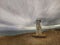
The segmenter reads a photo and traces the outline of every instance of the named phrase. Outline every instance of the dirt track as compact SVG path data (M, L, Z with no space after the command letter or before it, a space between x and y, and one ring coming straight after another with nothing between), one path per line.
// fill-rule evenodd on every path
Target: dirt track
M34 33L22 34L23 35L12 36L0 37L0 45L60 45L60 31L55 31L57 32L53 31L47 31L49 32L45 32L43 33L47 35L47 37L45 38L38 38L32 37L32 34L34 34Z

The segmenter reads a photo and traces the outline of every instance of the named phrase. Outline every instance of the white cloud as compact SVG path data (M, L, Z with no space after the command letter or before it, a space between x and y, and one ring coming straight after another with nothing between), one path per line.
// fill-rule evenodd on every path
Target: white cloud
M52 25L52 24L58 24L57 22L59 22L60 25L60 20L59 19L60 19L60 16L59 15L60 15L60 1L59 0L31 0L31 1L30 0L27 0L25 1L25 0L0 0L0 21L3 20L3 22L5 22L4 25L8 25L8 26L14 26L18 28L21 29L22 28L29 25L31 26L31 25L34 25L34 23L37 18L41 18L42 19L42 23L43 25L49 25L49 24ZM0 24L3 24L0 22ZM57 22L55 22L56 20ZM28 2L30 2L28 3ZM59 14L58 14L59 13ZM58 21L57 20L58 20Z

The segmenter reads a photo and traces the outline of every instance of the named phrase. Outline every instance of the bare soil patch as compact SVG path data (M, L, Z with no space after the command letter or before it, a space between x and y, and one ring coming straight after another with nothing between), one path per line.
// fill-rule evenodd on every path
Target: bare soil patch
M8 36L0 37L0 45L60 45L60 31L48 31L43 33L47 35L47 37L45 38L39 38L31 37L33 36L31 35L35 33L31 33L24 34L13 36Z

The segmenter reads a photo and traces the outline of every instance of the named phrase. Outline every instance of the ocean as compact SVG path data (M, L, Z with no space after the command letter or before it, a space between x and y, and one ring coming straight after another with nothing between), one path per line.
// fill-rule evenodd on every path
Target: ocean
M36 31L34 30L2 30L4 31L0 31L0 36L13 36L26 33L31 33Z

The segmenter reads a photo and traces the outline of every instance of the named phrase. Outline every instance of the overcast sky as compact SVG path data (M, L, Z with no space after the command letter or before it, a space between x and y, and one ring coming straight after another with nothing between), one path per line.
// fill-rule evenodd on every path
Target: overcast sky
M35 20L38 18L41 18L42 22L42 25L49 25L60 24L60 0L0 0L0 28L2 26L6 26L4 27L9 26L13 26L15 29L16 27L20 29L25 27L26 26L33 26L35 24Z

